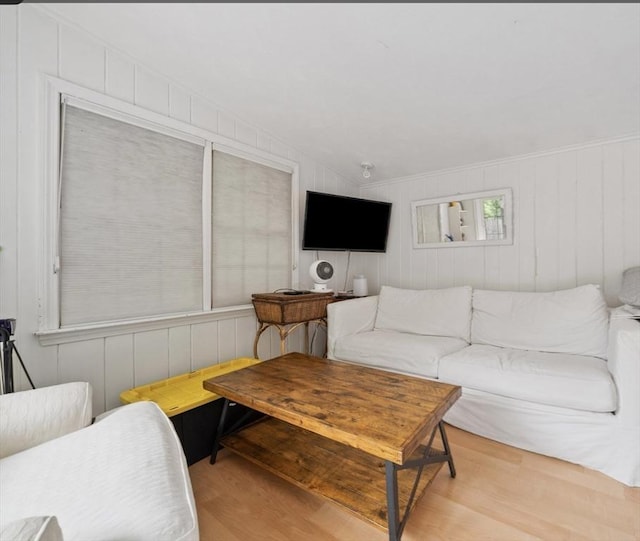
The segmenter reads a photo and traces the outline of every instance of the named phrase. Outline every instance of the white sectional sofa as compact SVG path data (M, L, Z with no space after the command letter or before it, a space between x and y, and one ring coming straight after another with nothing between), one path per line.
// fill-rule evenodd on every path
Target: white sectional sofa
M170 421L154 402L141 402L117 408L102 415L92 424L92 391L89 383L75 382L0 396L0 539L10 541L62 541L116 540L139 541L195 541L199 539L197 515L189 474L180 442Z
M510 445L573 462L602 472L630 486L640 486L640 322L609 311L598 286L587 285L567 290L541 293L478 290L467 286L435 290L412 290L383 286L379 295L334 303L328 306L328 358L359 363L459 385L463 388L462 396L445 416L447 422L463 429Z

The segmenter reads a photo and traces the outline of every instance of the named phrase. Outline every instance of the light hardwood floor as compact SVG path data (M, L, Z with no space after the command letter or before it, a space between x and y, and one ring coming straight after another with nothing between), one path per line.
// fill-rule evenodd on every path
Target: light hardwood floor
M601 474L572 464L500 444L449 426L448 431L458 476L451 480L446 464L414 508L402 537L402 541L555 540L640 541L640 489L632 489ZM191 466L190 471L197 506L202 541L387 541L387 534L350 514L336 505L296 487L223 449L212 467L206 459Z

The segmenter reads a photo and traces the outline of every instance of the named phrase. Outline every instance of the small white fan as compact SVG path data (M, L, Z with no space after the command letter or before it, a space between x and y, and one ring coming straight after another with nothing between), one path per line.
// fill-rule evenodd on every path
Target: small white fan
M309 271L310 276L314 283L312 291L317 292L329 292L333 290L328 289L326 285L333 275L334 271L333 267L327 260L316 260L311 265Z

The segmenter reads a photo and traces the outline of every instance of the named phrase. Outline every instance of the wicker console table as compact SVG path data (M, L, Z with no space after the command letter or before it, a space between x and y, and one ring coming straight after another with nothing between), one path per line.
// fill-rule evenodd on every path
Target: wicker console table
M280 337L280 354L285 355L285 345L287 336L301 325L305 325L304 345L305 349L304 353L309 353L309 323L313 321L326 325L326 306L336 299L331 291L326 293L307 293L294 295L282 293L264 293L252 295L252 301L260 327L258 328L254 342L254 357L258 359L258 344L260 337L266 329L272 326L277 327Z

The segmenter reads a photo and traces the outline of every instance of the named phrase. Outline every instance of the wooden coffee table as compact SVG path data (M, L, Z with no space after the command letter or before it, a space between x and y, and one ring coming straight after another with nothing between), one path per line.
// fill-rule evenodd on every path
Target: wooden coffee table
M390 541L399 540L411 510L444 463L448 463L451 476L455 478L455 470L442 416L461 395L460 387L362 366L319 358L299 353L291 353L241 370L204 381L204 388L226 398L211 458L214 464L220 445L309 491L322 495L388 532ZM270 416L259 422L223 437L229 400L239 403ZM432 444L436 431L440 432L444 450L434 450Z

